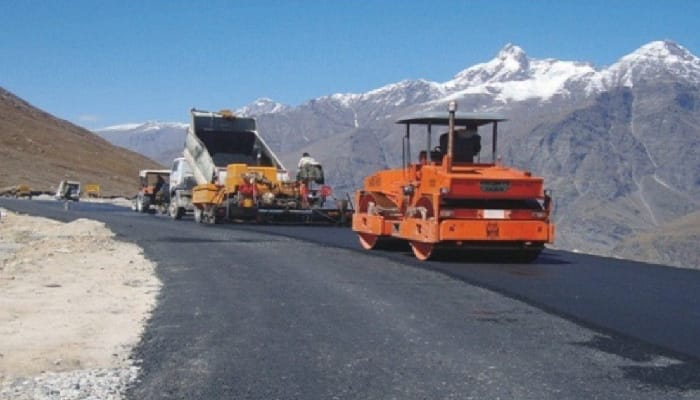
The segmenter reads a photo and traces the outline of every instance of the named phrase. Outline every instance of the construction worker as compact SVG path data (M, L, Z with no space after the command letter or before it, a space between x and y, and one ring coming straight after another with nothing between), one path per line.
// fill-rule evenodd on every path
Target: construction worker
M478 128L476 126L472 126L465 129L455 130L455 134L453 144L453 162L461 162L472 163L475 155L479 154L481 147L481 137L477 132ZM448 133L445 133L440 136L440 145L443 155L447 153L448 139Z
M304 152L298 164L297 180L309 182L309 181L313 181L320 184L324 184L324 180L323 171L321 165L313 158L306 152Z
M318 165L319 163L306 152L304 152L298 164L298 169L302 169L305 165Z
M157 175L157 180L154 186L153 193L153 199L156 200L156 199L161 200L165 197L165 189L164 191L165 180L161 175Z
M424 165L427 164L427 151L424 150L419 152L419 163L420 165Z
M160 191L163 186L165 182L164 178L160 175L158 175L157 178L157 180L154 186L153 194L155 195L156 194Z

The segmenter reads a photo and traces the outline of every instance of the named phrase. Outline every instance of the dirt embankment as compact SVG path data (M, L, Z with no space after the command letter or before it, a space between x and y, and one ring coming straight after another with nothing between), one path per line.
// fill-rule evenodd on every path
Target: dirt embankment
M122 376L120 385L124 386L135 377L133 360L128 357L140 338L145 322L154 306L161 283L155 276L155 265L145 259L139 246L115 240L113 233L100 222L84 219L63 223L43 218L20 215L0 209L0 332L0 398L40 398L43 389L63 398L73 398L55 387L39 388L31 383L46 381L46 377L56 378L56 374L80 372L84 388L90 386L89 376L107 377ZM94 374L96 370L109 372ZM45 384L54 387L56 382Z

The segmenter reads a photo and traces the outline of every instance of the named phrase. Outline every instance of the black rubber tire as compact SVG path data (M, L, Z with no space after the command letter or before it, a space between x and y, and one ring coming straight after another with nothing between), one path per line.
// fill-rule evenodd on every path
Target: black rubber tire
M170 195L170 203L168 206L168 215L174 220L179 220L183 217L185 213L185 209L182 207L177 207L178 201L178 197L176 193Z
M137 201L140 201L140 212L144 213L148 213L150 209L150 198L147 196L140 196L140 199Z

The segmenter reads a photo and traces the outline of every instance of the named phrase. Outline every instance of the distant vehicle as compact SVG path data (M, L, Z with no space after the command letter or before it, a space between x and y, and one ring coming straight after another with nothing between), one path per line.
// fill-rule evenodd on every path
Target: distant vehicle
M152 207L164 213L167 209L169 195L168 188L168 183L170 176L170 170L165 169L157 170L146 169L139 172L139 176L140 188L134 200L134 210L140 212L146 213L151 211Z
M536 259L546 244L554 241L554 225L550 219L551 195L543 189L543 178L535 176L529 172L501 165L496 156L497 124L506 119L498 114L475 113L457 113L454 101L447 112L428 112L402 118L396 122L406 126L403 151L404 159L402 168L379 171L365 178L364 187L355 194L356 211L352 219L352 229L357 233L361 246L368 250L375 248L383 239L400 239L409 243L417 259L428 260L436 249L447 249L464 251L489 250L516 261L530 262ZM426 126L427 145L419 154L419 162L411 162L410 136L411 128L417 125ZM491 162L481 163L479 155L481 147L478 129L482 126L491 128ZM432 127L448 126L448 131L441 136L440 146L432 148Z
M12 186L0 188L0 196L9 196L17 198L22 197L28 197L30 200L32 196L31 188L25 184L20 184Z
M97 198L101 197L101 188L99 184L86 184L85 186L85 190L84 190L87 197L92 198Z
M32 193L31 189L28 185L24 184L21 184L16 187L16 192L15 190L14 196L18 198L22 197L26 197L29 199L33 198L32 197Z
M177 220L182 218L185 214L193 212L192 197L192 189L196 184L192 169L189 163L185 157L180 157L173 160L170 172L168 191L168 202L167 211L170 217Z
M29 186L25 184L18 185L0 188L0 196L11 196L17 198L23 197L32 198L32 192Z
M57 200L66 200L79 201L81 192L81 183L77 181L65 180L60 181L60 182L56 192L54 196Z

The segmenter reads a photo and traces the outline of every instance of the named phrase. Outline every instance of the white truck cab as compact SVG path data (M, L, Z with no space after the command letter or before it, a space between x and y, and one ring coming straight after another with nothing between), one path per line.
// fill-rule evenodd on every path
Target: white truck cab
M54 197L58 200L68 200L79 201L81 190L81 185L79 181L62 180L59 184Z
M193 207L191 202L192 198L192 189L196 184L191 166L185 157L179 157L174 159L170 170L170 179L169 183L170 201L168 209L169 215L174 219L180 219L185 213L193 211Z

